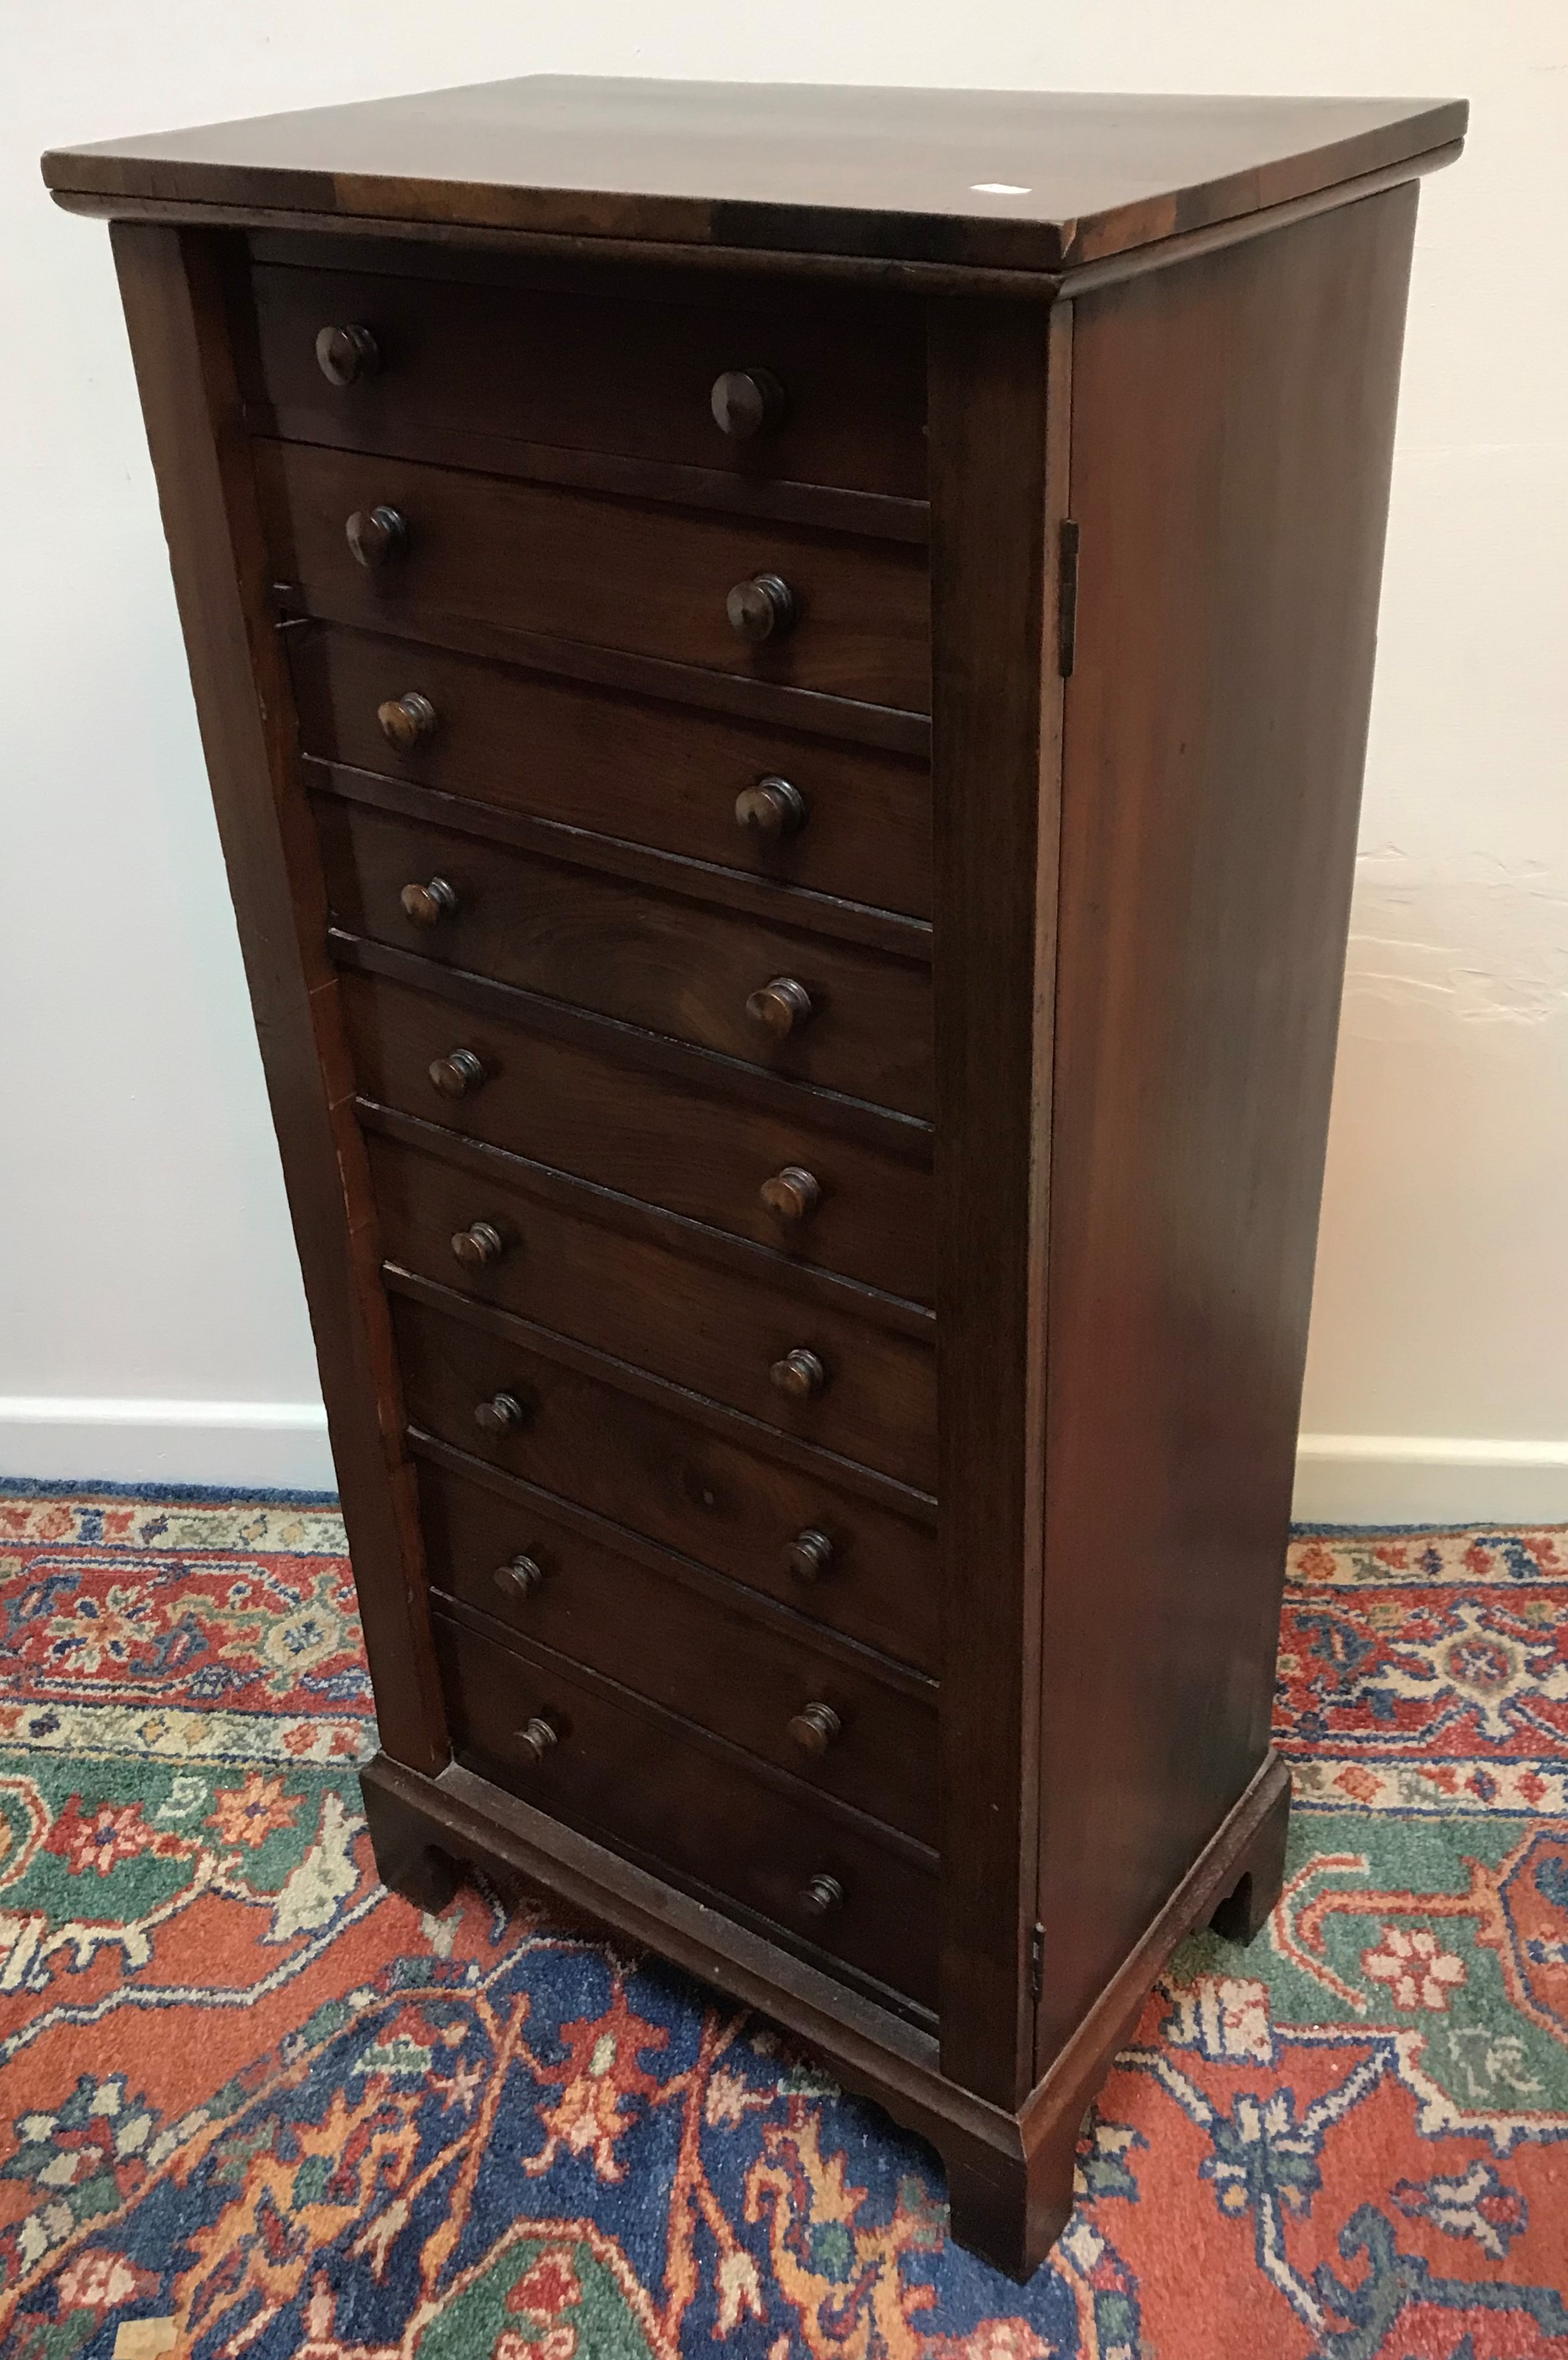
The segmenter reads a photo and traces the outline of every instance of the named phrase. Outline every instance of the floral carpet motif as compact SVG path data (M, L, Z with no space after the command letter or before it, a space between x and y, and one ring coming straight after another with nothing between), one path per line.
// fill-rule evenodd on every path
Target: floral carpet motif
M325 1504L0 1492L0 2352L16 2360L1527 2360L1568 2353L1568 1544L1563 1533L1322 1534L1292 1547L1277 1727L1298 1791L1287 1887L1267 1931L1247 1950L1196 1938L1155 1992L1083 2134L1077 2211L1044 2267L1020 2290L947 2242L940 2165L768 2029L662 1969L470 1885L440 1918L423 1915L376 1885L354 1770L374 1742L341 1525Z

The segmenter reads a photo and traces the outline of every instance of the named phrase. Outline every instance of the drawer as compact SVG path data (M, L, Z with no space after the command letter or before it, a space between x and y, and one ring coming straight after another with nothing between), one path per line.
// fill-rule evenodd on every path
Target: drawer
M664 1721L648 1718L573 1679L564 1668L549 1671L438 1616L435 1628L457 1759L546 1813L580 1826L726 1896L783 1930L795 1946L811 1946L929 2007L936 1994L936 1881L932 1867L824 1808L800 1788L785 1789L732 1756L720 1757ZM541 1721L555 1733L539 1754L524 1732Z
M813 1122L806 1092L799 1120L651 1072L595 1045L537 1034L428 993L365 975L344 974L341 986L360 1090L374 1099L539 1162L917 1301L931 1301L932 1251L930 1168ZM814 1207L794 1221L772 1212L760 1193L787 1170L809 1174L818 1192ZM461 1098L443 1097L430 1080L430 1065L460 1048L477 1057L480 1078ZM797 1183L788 1193L790 1203L805 1203Z
M259 442L254 447L273 569L301 585L307 604L337 619L365 625L395 618L418 630L421 619L444 615L921 713L930 709L930 606L925 552L906 545L737 519L311 446ZM740 636L726 617L729 592L765 574L789 585L796 619L757 644ZM347 535L348 519L384 508L401 519L404 540L372 567L355 562Z
M864 1660L812 1646L809 1633L781 1630L782 1615L763 1620L741 1594L714 1580L696 1588L641 1557L426 1464L419 1480L430 1580L439 1590L509 1625L526 1640L571 1658L929 1844L937 1841L935 1693L910 1694L909 1676L882 1677Z
M923 499L925 496L925 367L923 319L918 304L862 294L844 303L768 286L720 302L637 300L559 286L483 285L361 269L325 269L262 263L253 269L258 352L247 369L246 394L270 404L282 436L391 454L430 456L456 435L615 454L722 472L746 481L817 483ZM720 377L762 370L783 393L782 417L746 436L723 431L713 413L713 388ZM375 351L347 361L357 372L345 384L330 380L316 357L322 329L367 330ZM507 465L505 447L486 453L486 464ZM518 450L509 462L527 473L529 454Z
M929 916L931 898L931 804L929 770L922 761L547 677L530 671L321 624L286 636L306 754L388 774L560 825L585 828L845 899ZM425 699L435 724L408 748L389 742L376 719L381 707L413 694ZM783 815L801 821L771 833L739 821L736 802L766 782L784 782Z
M834 1480L833 1472L786 1464L675 1410L395 1293L392 1304L408 1419L439 1439L751 1587L799 1602L830 1595L848 1602L934 1596L934 1532L930 1524L897 1512ZM830 1545L826 1571L805 1589L790 1573L801 1533L819 1533ZM509 1432L485 1431L475 1415L499 1396L510 1397L520 1415ZM894 1635L890 1651L908 1658L909 1639Z
M625 1232L385 1138L367 1135L382 1252L396 1263L714 1398L804 1440L825 1446L929 1491L935 1481L935 1357L932 1346L733 1270L715 1267L651 1239ZM782 1390L774 1368L800 1350L811 1353L825 1374L820 1388L803 1401Z
M321 795L313 803L332 913L350 931L833 1089L930 1119L933 1096L930 966L721 910L572 864L501 848L474 836ZM410 913L401 896L434 880L449 891L423 894Z

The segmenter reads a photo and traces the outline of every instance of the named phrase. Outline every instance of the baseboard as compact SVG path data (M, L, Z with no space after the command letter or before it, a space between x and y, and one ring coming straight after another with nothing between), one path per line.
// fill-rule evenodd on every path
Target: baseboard
M319 1404L166 1400L141 1398L0 1397L0 1474L87 1482L167 1483L308 1492L334 1491L336 1480L322 1409Z
M47 1480L182 1483L311 1492L335 1488L323 1411L317 1404L61 1397L0 1397L0 1474ZM1293 1516L1301 1524L1549 1524L1568 1523L1568 1442L1399 1436L1303 1434L1300 1438Z
M1293 1515L1296 1524L1366 1525L1491 1524L1499 1525L1537 1526L1568 1523L1568 1441L1515 1441L1486 1437L1302 1434L1299 1439Z

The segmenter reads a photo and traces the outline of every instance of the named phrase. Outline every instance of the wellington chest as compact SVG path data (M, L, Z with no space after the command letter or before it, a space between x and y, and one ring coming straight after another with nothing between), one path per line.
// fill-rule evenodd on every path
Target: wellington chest
M1273 1664L1371 673L1402 323L1419 176L1459 152L1460 104L1133 99L530 80L51 153L44 174L60 203L109 220L317 1345L382 1734L365 1795L383 1876L430 1902L465 1862L507 1872L777 2019L943 2153L956 2235L1016 2274L1038 2263L1071 2208L1074 2141L1101 2076L1177 1940L1201 1923L1250 1939L1279 1885L1289 1782L1268 1745Z

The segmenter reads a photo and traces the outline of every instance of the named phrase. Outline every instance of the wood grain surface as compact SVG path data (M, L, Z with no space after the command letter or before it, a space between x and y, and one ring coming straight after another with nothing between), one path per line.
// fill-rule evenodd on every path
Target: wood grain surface
M677 1393L653 1398L626 1385L618 1371L598 1372L569 1365L538 1338L502 1335L399 1294L393 1306L408 1414L413 1425L528 1481L746 1583L763 1560L777 1591L789 1586L785 1553L801 1529L828 1534L846 1573L873 1557L887 1562L890 1579L907 1584L931 1579L930 1503L912 1494L896 1510L893 1485L874 1498L832 1459L787 1459L768 1449L767 1435L719 1430L692 1415ZM474 1412L500 1393L515 1398L521 1414L514 1431L500 1437L481 1431Z
M817 1645L806 1617L760 1616L752 1595L736 1585L671 1580L645 1557L632 1556L516 1500L429 1468L420 1484L433 1584L469 1614L480 1633L498 1624L528 1644L587 1666L787 1772L929 1843L935 1843L937 1811L935 1693L886 1676L867 1652ZM812 1701L828 1706L841 1727L820 1757L804 1752L789 1732L792 1719ZM539 1568L540 1580L525 1593L495 1577L520 1552Z
M1411 187L1075 306L1073 501L1083 541L1076 664L1067 694L1051 1207L1041 1874L1046 1970L1040 2030L1043 2067L1261 1765L1266 1746L1370 686L1404 301L1415 206Z
M695 900L595 873L593 868L508 852L474 837L321 796L313 802L332 914L346 929L447 964L566 1000L811 1083L929 1119L931 1109L931 1025L930 967L742 915L728 916ZM747 1011L753 996L779 976L795 980L806 995L807 1015L781 1038ZM428 923L408 916L400 900L405 888L436 879L451 889L452 907Z
M935 1481L936 1385L934 1355L930 1345L768 1283L777 1273L742 1274L692 1256L686 1239L628 1236L615 1224L373 1134L368 1141L382 1252L401 1266L651 1371L804 1440L818 1443L929 1491ZM818 1397L798 1404L782 1394L769 1373L790 1349L814 1350L829 1373ZM501 1242L493 1262L467 1268L454 1256L452 1240L481 1220Z
M258 442L255 455L276 576L298 582L308 602L320 589L333 614L366 624L445 613L756 680L919 713L929 709L929 607L924 552L903 544L806 531L793 525L705 514L312 446ZM765 573L788 582L800 618L761 644L748 644L728 622L725 603L734 585ZM346 532L350 518L389 508L407 522L407 548L371 572L354 560Z
M737 1104L724 1095L719 1076L711 1093L673 1081L585 1043L546 1038L426 993L359 975L343 978L343 995L359 1087L364 1096L601 1184L919 1302L932 1295L930 1170L829 1129L831 1103L818 1112L803 1092L796 1118ZM820 1183L821 1203L811 1218L793 1229L770 1214L759 1193L767 1180L789 1165L807 1168ZM430 1064L461 1045L478 1054L487 1077L471 1098L445 1101L430 1084Z
M287 635L306 753L423 784L469 801L606 836L659 847L702 862L863 903L928 915L931 904L930 769L922 759L812 737L765 722L707 713L385 636L319 627ZM791 782L808 807L799 833L773 841L742 826L735 812L738 795L771 776ZM428 696L439 717L435 730L411 749L389 745L376 719L380 705L412 690Z
M590 272L577 288L515 288L499 300L492 287L359 269L259 267L254 271L258 366L246 393L268 405L282 437L412 458L439 456L453 436L482 437L505 471L533 473L537 461L518 445L628 455L681 468L720 471L758 487L779 482L835 486L920 501L925 491L923 325L919 305L901 298L836 298L829 291L755 288L698 304L663 300L656 288L606 299ZM711 404L713 383L724 372L766 367L782 388L786 407L779 428L738 440L720 430ZM317 333L336 321L365 325L380 359L375 373L342 388L328 382L315 358Z
M600 80L544 76L270 116L52 152L43 161L49 186L107 198L191 199L340 215L812 253L917 257L1030 271L1091 260L1213 223L1228 221L1444 146L1464 136L1465 103L1355 98L1169 97Z
M772 1782L735 1750L703 1747L670 1716L657 1717L561 1666L546 1666L440 1616L436 1623L457 1758L571 1824L588 1827L718 1894L731 1895L793 1939L858 1966L884 1983L929 2005L934 1990L933 1859L880 1836L876 1823L828 1809L828 1799L802 1796L796 1782ZM517 1733L535 1716L548 1719L560 1733L558 1743L537 1765L518 1748ZM843 1896L840 1907L819 1918L802 1898L811 1880L831 1876Z

